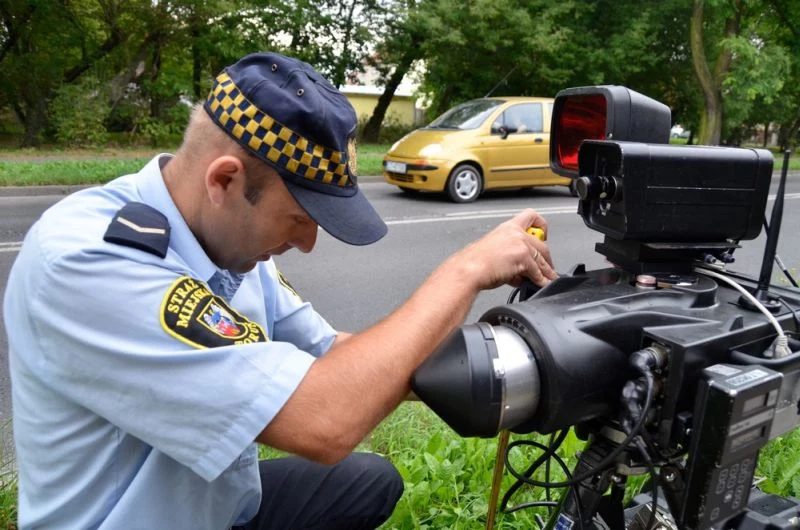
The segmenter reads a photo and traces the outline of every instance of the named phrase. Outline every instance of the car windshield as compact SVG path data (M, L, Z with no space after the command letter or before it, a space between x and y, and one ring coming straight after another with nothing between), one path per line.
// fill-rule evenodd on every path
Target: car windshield
M483 99L479 100L468 101L449 110L437 118L426 128L433 129L474 129L484 122L487 117L494 109L503 104L503 100L491 100Z

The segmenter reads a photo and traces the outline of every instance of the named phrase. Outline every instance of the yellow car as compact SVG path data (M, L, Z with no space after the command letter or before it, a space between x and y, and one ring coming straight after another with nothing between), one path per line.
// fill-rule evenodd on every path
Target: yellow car
M385 181L405 191L445 191L454 202L473 202L484 190L504 188L558 185L571 186L571 179L556 175L549 168L549 147L550 127L553 99L533 97L491 97L468 101L449 110L425 127L413 131L394 144L384 157L383 165Z

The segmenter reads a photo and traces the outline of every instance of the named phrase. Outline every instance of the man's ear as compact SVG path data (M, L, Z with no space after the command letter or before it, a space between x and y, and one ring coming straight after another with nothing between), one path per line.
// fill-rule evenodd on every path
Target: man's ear
M211 161L207 168L205 176L205 183L209 198L212 204L221 205L227 198L238 195L239 197L243 196L246 181L246 177L243 163L239 158L229 155L223 155Z

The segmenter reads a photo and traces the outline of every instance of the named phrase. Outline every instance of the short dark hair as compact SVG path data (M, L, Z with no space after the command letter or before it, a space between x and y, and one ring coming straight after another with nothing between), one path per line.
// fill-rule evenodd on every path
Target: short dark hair
M274 173L277 179L277 174L274 169L244 148L220 128L210 119L201 105L196 105L192 111L189 122L185 130L183 142L179 150L188 152L194 150L203 148L209 141L219 145L224 150L240 159L244 167L246 180L244 194L245 198L254 205L260 200L263 190L270 175Z
M245 171L245 185L244 196L252 206L257 204L261 197L262 193L266 186L266 183L270 176L277 177L275 170L253 155L248 152L244 149L240 149L241 153L240 158L243 164ZM269 175L274 172L276 175Z

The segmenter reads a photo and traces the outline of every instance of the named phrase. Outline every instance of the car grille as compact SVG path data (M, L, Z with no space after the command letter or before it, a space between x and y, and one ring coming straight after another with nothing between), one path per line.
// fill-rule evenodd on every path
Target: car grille
M413 183L415 179L413 175L395 173L393 172L388 172L390 178L394 181L409 183Z

